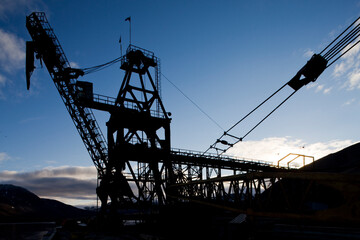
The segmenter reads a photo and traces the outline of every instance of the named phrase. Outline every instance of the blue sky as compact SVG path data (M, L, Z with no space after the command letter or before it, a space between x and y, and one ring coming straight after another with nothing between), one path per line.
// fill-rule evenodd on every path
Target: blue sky
M72 168L92 176L80 179L93 179L95 173L89 156L46 70L41 68L39 62L33 75L30 91L26 91L24 66L25 58L25 41L31 40L25 27L25 17L33 11L44 11L60 42L68 59L74 66L82 68L100 64L120 56L120 49L118 41L121 35L124 51L129 41L129 26L124 18L132 16L132 44L153 51L161 60L161 72L195 102L223 128L226 130L277 89L292 78L314 53L318 53L337 35L360 15L360 2L351 0L301 1L81 1L1 0L0 5L0 112L0 182L11 182L14 176L41 176L46 171L46 176L66 178L70 176L65 170ZM321 74L317 82L302 89L230 153L241 156L272 161L290 152L296 152L319 157L359 141L360 73L358 48ZM202 151L206 150L223 132L180 93L163 77L162 82L162 95L166 110L172 113L171 138L173 147ZM124 74L117 65L105 70L79 79L94 82L94 92L105 95L114 96L119 88ZM259 115L233 130L232 134L241 136L275 105L260 110ZM96 117L105 134L108 114L95 111ZM276 101L280 101L289 93L289 89ZM60 197L55 194L49 197Z

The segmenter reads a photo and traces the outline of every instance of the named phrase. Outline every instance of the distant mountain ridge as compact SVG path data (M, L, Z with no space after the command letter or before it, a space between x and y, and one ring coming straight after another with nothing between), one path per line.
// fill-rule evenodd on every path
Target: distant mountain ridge
M360 222L360 188L359 184L360 164L360 143L356 143L334 153L328 155L316 161L301 168L298 173L306 173L300 178L283 178L264 191L261 196L262 204L272 211L277 211L287 213L289 209L295 213L302 211L306 216L314 216L319 222L331 224L339 224L339 226L348 225L353 225L357 228ZM331 176L326 180L316 179L317 176L325 176ZM342 178L342 176L347 176L351 178ZM315 178L310 178L312 174Z
M0 184L0 222L17 221L55 221L63 219L88 217L92 214L87 211L59 202L55 200L41 198L24 188L8 184Z
M360 142L358 142L341 150L334 153L328 155L319 159L314 162L303 167L302 170L317 172L341 173L360 174Z

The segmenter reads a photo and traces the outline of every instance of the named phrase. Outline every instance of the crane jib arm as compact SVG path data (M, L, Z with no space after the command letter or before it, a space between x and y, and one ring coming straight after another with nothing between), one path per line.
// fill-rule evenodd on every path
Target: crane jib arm
M34 12L26 17L26 26L33 41L27 42L26 59L26 77L27 87L29 90L30 84L30 78L31 74L35 68L34 63L34 56L44 63L68 111L98 171L100 177L105 176L108 153L107 144L105 139L90 108L83 107L78 102L78 89L79 85L76 80L79 76L83 75L83 71L79 69L72 69L57 38L46 18L45 13L39 12Z

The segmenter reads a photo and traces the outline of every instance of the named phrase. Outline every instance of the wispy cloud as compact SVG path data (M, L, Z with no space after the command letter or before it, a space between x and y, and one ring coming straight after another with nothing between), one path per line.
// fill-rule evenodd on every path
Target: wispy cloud
M316 90L314 91L318 92L322 91L324 87L324 85L317 85L316 88Z
M316 93L320 92L321 93L325 94L329 94L333 88L334 87L327 87L323 84L313 83L307 85L307 89L309 89L314 88Z
M5 71L10 73L11 71L24 68L25 64L24 65L25 55L25 41L21 38L12 33L6 31L0 28L0 67Z
M22 73L25 66L25 40L20 37L14 32L4 29L16 29L14 24L9 20L16 16L23 18L32 11L44 11L49 10L43 0L1 0L0 3L0 100L6 100L8 96L21 96L23 93L18 88L14 90L14 86L18 85L17 81L23 80L19 71Z
M5 90L11 81L9 77L10 75L14 76L17 71L24 68L25 64L25 42L22 38L18 37L14 34L6 31L0 28L0 99L6 99Z
M10 96L15 99L18 99L24 96L25 87L23 89L19 89L19 85L24 83L24 76L23 76L25 65L25 40L13 33L4 30L0 28L0 99L3 100L7 99ZM32 85L32 94L37 93L33 91L36 86L36 78L33 78ZM25 96L30 96L27 93Z
M5 85L6 81L6 77L2 75L0 75L0 85Z
M340 63L335 65L334 69L333 74L335 77L339 77L343 75L351 66L352 65L351 63L347 64L344 62L340 62Z
M327 88L323 90L323 94L330 94L330 93L332 89L332 87L328 87L330 88Z
M38 11L38 10L46 7L46 6L42 0L1 0L0 7L0 19L5 20L8 18L9 14L25 14L23 13L30 11L28 10L35 11L33 10Z
M336 78L345 78L345 82L343 86L350 90L360 89L360 45L357 45L354 47L342 57L339 61L335 66L332 74ZM354 45L352 43L345 48L342 52L343 53L348 49Z
M5 85L7 80L7 78L1 74L0 75L0 99L5 99L5 96L2 90L2 89Z
M17 11L18 7L22 8L21 7L27 4L26 2L28 1L24 0L2 0L0 6L0 15L1 15L3 19L5 15L6 16L7 13L12 13L16 11Z
M343 106L347 106L353 104L356 100L357 99L353 98L349 100L344 103Z
M29 172L4 171L0 172L0 183L5 184L12 184L24 187L43 198L48 198L60 200L68 204L79 204L83 205L90 204L95 204L96 198L97 173L95 167L74 167L65 166L61 167L50 167L35 171Z
M31 117L23 119L19 121L20 124L24 124L35 121L43 120L44 118L43 116L40 116L36 117Z
M313 56L315 52L312 50L308 49L304 52L303 56L306 58L309 58Z
M283 157L290 153L302 154L315 157L315 159L318 159L329 154L340 150L355 143L350 140L338 140L323 142L308 143L303 140L290 137L273 137L255 141L248 141L240 142L233 147L233 148L229 150L229 154L244 157L268 161L275 163Z
M360 89L360 69L358 69L351 71L348 75L348 79L346 85L347 85L349 90Z
M12 158L5 152L0 152L0 163L4 161L6 161Z
M70 67L73 68L80 68L79 64L75 62L71 61L70 63Z

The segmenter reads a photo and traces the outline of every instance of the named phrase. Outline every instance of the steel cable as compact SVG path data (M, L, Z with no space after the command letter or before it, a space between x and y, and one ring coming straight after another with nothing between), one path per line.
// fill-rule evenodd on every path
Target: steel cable
M355 28L345 36L333 47L323 56L327 61L331 60L331 59L345 48L348 44L352 42L358 37L359 37L360 28L359 25Z
M236 123L226 131L224 135L225 135L235 127L249 116L259 108L265 103L269 100L285 87L287 84L287 83L285 84L276 91L270 96L261 103L251 111L245 116Z
M224 128L217 122L207 113L197 104L189 97L178 87L171 81L162 73L160 74L176 89L187 99L200 111L211 121L216 125L222 130L224 131Z
M342 35L357 22L360 18L359 16L353 23L352 23L340 34L329 44L319 53L320 55L335 42L337 41L337 38L338 40L341 36Z
M358 24L360 17L353 22L341 33L329 44L321 51L319 55L321 55L328 62L325 69L329 67L354 47L360 42L360 39L354 44L347 49L346 48L353 42L360 37L360 21ZM290 98L297 92L298 88L268 114L246 133L242 138L229 134L229 132L258 109L269 100L284 88L289 83L286 83L247 114L237 122L233 125L226 131L224 131L220 138L205 151L204 154L211 149L221 150L222 151L219 155L225 152L235 144L241 141L246 137L254 130L273 113ZM96 72L104 69L122 60L123 56L122 56L106 63L91 67L87 68L83 68L84 74L88 74ZM224 130L216 121L205 112L193 101L187 96L173 83L167 78L163 75L171 84L191 102L205 115L216 125L221 129ZM226 136L229 136L236 139L235 143L228 143L221 139ZM216 144L220 142L229 145L229 147L225 149L220 149L216 148ZM328 48L329 50L325 52ZM337 56L340 52L341 54ZM332 61L330 60L335 59Z
M279 107L286 101L289 97L282 103L277 107L267 116L243 137L241 138L238 137L233 135L228 134L228 132L232 130L234 128L258 109L269 100L273 97L284 88L287 84L287 82L262 102L258 105L252 110L237 122L233 125L226 131L223 133L219 139L220 140L225 136L229 136L238 140L233 144L235 144L239 142L253 130L262 122L269 116ZM210 149L214 148L218 141L217 141L209 147L204 153L204 154L208 152ZM294 93L290 95L292 96L295 92ZM226 152L227 148L225 151L222 152Z
M123 56L116 58L115 59L110 61L103 64L101 64L96 66L80 69L83 70L85 75L88 74L96 72L104 69L120 61L121 61L122 57Z
M284 100L277 106L267 115L261 120L251 129L241 138L239 139L231 145L234 145L241 141L246 137L254 130L264 121L273 113L282 105L296 93L296 91L295 91L292 93ZM229 146L226 150L223 151L224 154L228 149L232 147L233 146Z
M350 49L348 49L335 59L335 60L328 64L326 68L330 67L330 66L340 58L354 47L360 42L360 38L355 44L350 47L348 48Z
M360 21L358 24L360 17L353 22L340 34L329 44L321 51L319 55L323 54L322 56L327 62L325 69L329 67L339 59L345 54L357 45L360 41L360 39L347 49L346 48L357 39L360 37ZM241 138L231 135L228 132L230 131L239 124L245 119L258 109L271 98L286 86L289 82L285 84L251 111L222 134L220 138L207 149L203 154L207 153L210 149L214 149L217 151L221 151L220 155L224 153L236 144L244 139L282 105L296 93L298 89L297 89L278 105L268 114L262 119ZM226 135L236 139L235 143L229 143L223 139ZM220 149L215 146L219 143L225 144L229 146L224 149ZM316 78L313 80L311 81L316 81ZM329 50L325 52L328 48ZM339 57L337 55L340 53ZM335 59L332 61L330 60Z

